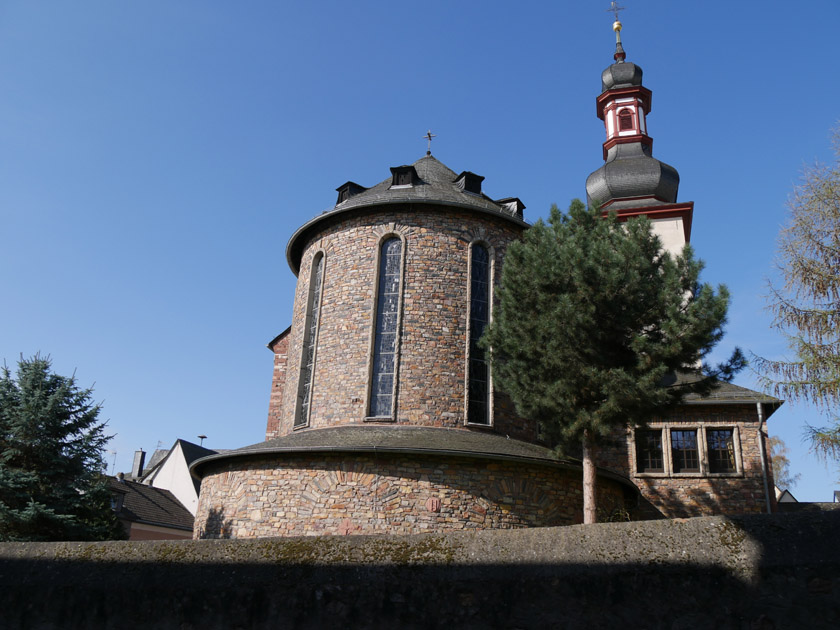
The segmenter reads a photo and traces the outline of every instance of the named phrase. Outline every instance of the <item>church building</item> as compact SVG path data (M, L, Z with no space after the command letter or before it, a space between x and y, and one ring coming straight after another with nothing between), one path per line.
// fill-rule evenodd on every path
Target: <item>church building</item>
M482 191L483 177L470 171L455 172L428 153L413 163L392 167L386 179L369 188L350 181L338 187L335 207L304 224L293 234L286 249L287 262L298 278L291 325L268 344L275 357L265 442L197 459L190 470L202 482L194 533L199 538L395 533L551 526L582 522L582 468L579 459L559 457L541 441L537 422L519 416L510 401L494 385L491 367L478 342L492 314L494 295L508 245L528 229L522 201L515 197L492 199ZM688 396L680 406L638 428L627 426L599 453L597 482L600 514L650 518L774 511L765 422L781 403L772 397L725 383L706 397ZM617 20L615 62L604 71L596 112L605 125L604 164L586 179L587 199L624 219L642 214L650 218L667 251L679 252L690 237L694 203L677 201L679 175L674 168L654 158L646 121L653 94L642 85L642 68L626 61Z

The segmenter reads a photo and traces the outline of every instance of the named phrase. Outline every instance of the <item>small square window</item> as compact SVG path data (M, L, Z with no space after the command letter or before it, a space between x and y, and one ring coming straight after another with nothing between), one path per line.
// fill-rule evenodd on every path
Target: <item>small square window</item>
M699 460L697 444L697 431L693 429L691 430L671 430L671 441L672 463L674 473L699 472Z
M659 473L664 472L664 461L662 447L662 430L641 430L636 432L635 437L637 464L637 473Z
M418 177L415 168L412 166L402 166L398 167L393 167L390 169L392 173L392 186L411 186L417 183Z
M731 429L707 429L707 443L709 462L709 469L711 473L727 473L736 471L733 430Z

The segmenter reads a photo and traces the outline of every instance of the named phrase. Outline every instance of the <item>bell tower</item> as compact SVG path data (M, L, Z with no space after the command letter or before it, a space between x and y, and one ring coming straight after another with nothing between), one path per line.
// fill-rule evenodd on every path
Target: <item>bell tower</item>
M651 220L654 232L662 239L664 249L676 255L690 239L693 202L677 203L679 175L675 168L654 158L652 154L653 141L648 132L646 117L651 112L652 92L642 85L642 68L627 61L621 38L622 24L617 18L612 26L616 36L615 62L602 72L602 91L596 100L596 114L605 124L606 140L603 144L604 165L589 175L586 182L587 200L590 205L597 203L604 212L616 211L620 221L643 214ZM620 10L613 1L612 11Z

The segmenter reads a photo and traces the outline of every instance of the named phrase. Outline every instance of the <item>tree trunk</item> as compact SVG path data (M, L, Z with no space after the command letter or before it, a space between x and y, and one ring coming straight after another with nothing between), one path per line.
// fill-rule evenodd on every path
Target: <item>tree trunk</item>
M585 430L583 440L583 502L584 524L597 523L596 498L596 468L594 459L595 457L595 444L590 432Z

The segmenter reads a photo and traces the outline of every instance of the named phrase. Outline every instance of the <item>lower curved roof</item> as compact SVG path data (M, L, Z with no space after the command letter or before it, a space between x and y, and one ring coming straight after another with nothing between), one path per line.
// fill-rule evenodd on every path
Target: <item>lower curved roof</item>
M469 430L411 426L347 425L339 427L305 430L241 448L205 457L195 461L190 468L191 474L200 478L205 465L233 459L311 453L374 453L426 455L505 460L575 470L581 470L581 461L574 458L560 458L549 448L495 434ZM599 468L598 475L618 481L636 490L636 486L625 476Z

